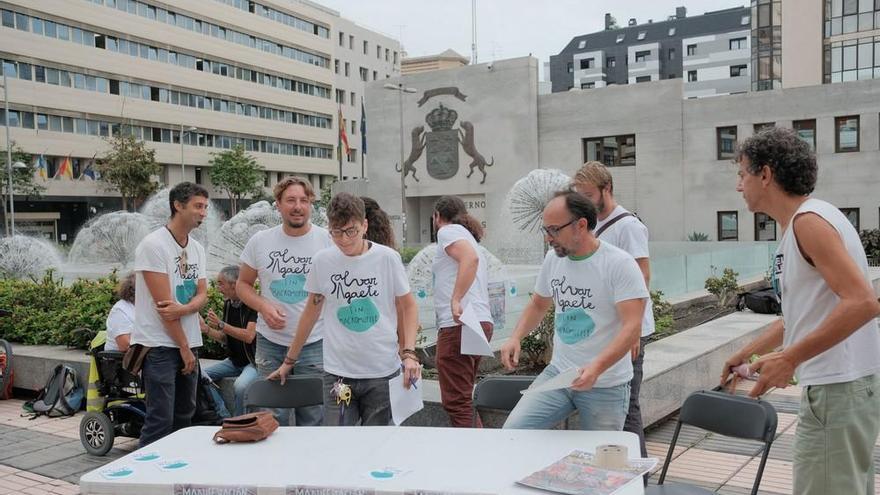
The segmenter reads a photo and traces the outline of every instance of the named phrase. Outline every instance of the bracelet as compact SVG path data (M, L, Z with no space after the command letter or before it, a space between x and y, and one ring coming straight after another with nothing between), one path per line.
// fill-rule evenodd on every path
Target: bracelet
M283 362L284 364L294 366L297 361L297 359L290 358L290 357L285 355L284 359L283 357Z
M414 349L404 349L400 351L400 356L403 361L408 358L420 363L420 360L418 355Z

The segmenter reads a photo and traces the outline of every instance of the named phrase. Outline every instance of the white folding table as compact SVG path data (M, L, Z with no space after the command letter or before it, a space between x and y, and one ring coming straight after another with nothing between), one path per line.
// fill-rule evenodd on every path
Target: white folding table
M362 489L364 494L544 494L549 493L515 484L518 480L559 460L574 450L594 451L597 445L620 444L636 455L639 451L637 436L631 433L602 431L466 429L415 427L282 427L265 440L257 443L216 445L211 439L217 427L191 427L176 432L152 444L82 476L80 486L82 494L119 494L168 495L176 493L224 495L247 494L246 490L232 491L233 486L254 486L259 495L285 494L286 486L322 487L326 489L299 493L329 495L359 493L355 491L334 491L330 488ZM642 480L638 478L619 491L626 495L643 495ZM159 468L161 461L184 460L189 466L176 471L166 471ZM121 479L108 479L102 474L126 466L134 472ZM185 485L228 487L224 490L183 491ZM161 460L138 462L136 456L155 451Z

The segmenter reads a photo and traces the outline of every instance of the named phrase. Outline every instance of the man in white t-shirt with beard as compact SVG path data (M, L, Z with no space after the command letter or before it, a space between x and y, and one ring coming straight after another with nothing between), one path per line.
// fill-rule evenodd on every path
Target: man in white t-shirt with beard
M593 233L596 223L596 208L585 196L573 191L559 192L546 206L543 216L545 239L553 249L546 256L537 280L534 292L511 336L501 349L501 360L505 367L512 369L517 365L521 349L520 341L540 323L549 309L555 305L555 331L551 362L536 379L533 386L575 369L576 375L570 387L524 395L505 422L504 428L550 428L577 409L582 430L622 430L629 406L630 382L633 375L630 351L639 338L645 303L649 296L644 280L634 259L628 253L596 238Z
M276 184L273 192L283 224L256 233L250 238L241 255L240 273L236 290L244 304L258 311L255 360L258 373L264 378L281 366L288 347L292 341L308 295L304 286L315 253L333 245L327 230L312 224L310 220L315 194L310 181L293 175ZM298 375L323 375L322 321L318 320L306 343L294 371ZM311 406L295 409L295 421L297 426L316 426L322 423L322 406ZM275 415L281 425L290 425L290 410L276 410ZM258 277L260 284L260 294L253 286Z
M597 223L594 233L596 237L632 255L639 267L645 281L646 286L650 287L649 237L647 227L634 215L616 202L613 192L613 177L607 168L601 162L591 161L584 164L575 175L572 186L596 205L597 211ZM643 374L644 355L649 336L654 333L655 327L651 298L646 301L646 307L639 340L631 350L631 357L633 365L633 378L630 383L630 402L624 429L639 436L641 456L647 457L645 438L639 399L640 390Z
M206 217L208 205L208 192L201 186L184 181L169 191L171 217L167 224L147 235L137 246L135 256L136 285L135 296L135 323L131 333L131 344L150 348L143 361L142 370L146 401L146 414L139 442L141 448L179 429L189 426L196 409L196 389L198 377L196 351L202 344L198 312L207 301L206 258L204 249L190 234Z

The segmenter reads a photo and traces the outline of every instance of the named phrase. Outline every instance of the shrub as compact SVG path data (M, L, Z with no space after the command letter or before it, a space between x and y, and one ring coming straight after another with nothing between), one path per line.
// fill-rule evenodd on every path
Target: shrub
M724 268L721 278L716 276L716 267L712 266L712 276L706 279L705 284L705 289L718 298L718 304L720 308L724 308L730 305L737 293L739 289L737 278L739 274L730 268Z
M651 291L651 297L655 327L655 333L660 334L666 333L672 330L674 321L673 314L673 310L672 306L663 296L663 291Z
M869 261L875 264L880 264L880 229L875 229L871 230L864 230L860 232L860 238Z
M552 356L555 319L555 310L552 306L547 312L540 324L521 341L521 366L532 369L537 369L545 367L549 363Z
M399 250L402 260L404 264L408 264L420 250L419 248L415 247L400 247Z
M50 270L40 280L22 280L0 279L0 308L12 311L10 317L0 317L0 338L28 345L63 345L80 349L87 349L90 341L98 331L104 330L107 316L116 299L114 293L118 280L116 272L94 280L78 279L68 286ZM201 357L222 358L226 355L221 345L205 338ZM205 315L208 308L213 308L219 315L222 311L222 297L211 282L208 291L208 302L204 310Z
M695 231L688 235L688 241L697 242L704 242L709 240L709 238L707 234L700 232Z

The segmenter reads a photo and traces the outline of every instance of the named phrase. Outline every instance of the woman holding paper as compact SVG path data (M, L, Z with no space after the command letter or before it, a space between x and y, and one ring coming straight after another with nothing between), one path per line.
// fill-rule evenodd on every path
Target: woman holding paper
M442 196L435 205L432 220L437 232L437 251L432 267L434 278L434 300L438 332L436 364L438 370L442 404L455 428L472 426L472 392L480 359L479 355L461 354L462 332L482 332L487 343L492 337L493 323L490 311L487 286L488 275L487 262L479 253L478 244L483 235L483 229L479 221L469 214L463 201L456 196ZM463 326L462 315L466 312L464 320L478 321L480 329ZM478 416L474 426L482 427Z

